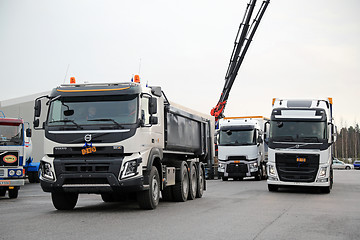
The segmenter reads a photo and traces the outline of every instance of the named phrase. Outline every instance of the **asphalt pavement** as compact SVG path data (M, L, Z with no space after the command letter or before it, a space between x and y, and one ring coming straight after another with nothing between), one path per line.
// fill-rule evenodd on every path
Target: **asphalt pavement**
M78 203L73 211L57 211L52 204L50 194L42 191L39 184L27 184L21 188L17 199L9 199L7 195L0 198L0 239L25 239L29 240L50 239L103 239L215 239L359 239L360 215L360 170L335 170L334 175L334 185L330 194L323 194L314 189L285 189L278 192L268 192L266 181L256 181L249 179L242 181L235 181L207 180L207 190L201 199L189 200L185 202L161 202L156 210L140 210L137 204L133 202L104 203L99 195L80 195Z

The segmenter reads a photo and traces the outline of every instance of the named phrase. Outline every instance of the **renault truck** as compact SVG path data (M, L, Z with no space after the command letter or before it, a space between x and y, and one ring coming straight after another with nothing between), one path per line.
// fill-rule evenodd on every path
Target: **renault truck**
M267 147L263 140L265 123L268 119L261 116L247 116L243 117L225 117L219 121L219 129L217 133L218 153L218 172L219 176L223 181L227 181L230 177L236 180L241 180L245 177L253 177L257 180L267 179L266 178Z
M272 103L273 107L269 123L268 148L268 178L267 182L269 191L276 191L280 188L287 187L314 187L318 188L325 193L330 193L333 183L333 172L332 165L333 153L332 146L336 140L336 129L332 112L333 98L323 99L296 100L275 98Z
M157 86L144 86L139 82L127 82L123 83L65 84L53 89L50 95L41 97L35 100L34 121L35 128L45 131L44 149L45 154L40 163L40 177L42 189L46 192L50 192L54 207L59 210L66 210L73 209L76 205L79 194L99 194L104 202L112 202L128 194L135 195L138 203L141 209L153 209L157 207L160 198L167 201L184 201L202 197L203 193L206 188L204 163L213 159L214 155L213 142L213 131L214 121L210 118L206 118L188 109L182 109L169 102L161 88ZM48 108L44 122L40 123L43 102Z

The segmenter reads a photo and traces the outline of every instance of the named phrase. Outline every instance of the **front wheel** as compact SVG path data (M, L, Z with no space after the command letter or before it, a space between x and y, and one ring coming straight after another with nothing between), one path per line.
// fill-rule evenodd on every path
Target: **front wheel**
M18 190L20 189L17 188L13 188L15 189L9 189L8 191L9 197L10 199L14 199L18 197Z
M278 190L278 186L277 185L269 184L268 185L268 190L271 192L277 192Z
M152 167L149 178L149 189L138 193L137 196L138 203L141 209L151 210L156 208L159 202L160 190L160 180L158 171L156 167L152 165Z
M78 198L78 193L70 193L56 192L52 192L51 194L52 200L54 207L58 210L72 210L75 206L77 202Z
M349 170L352 169L348 166L347 165L345 169L347 170Z

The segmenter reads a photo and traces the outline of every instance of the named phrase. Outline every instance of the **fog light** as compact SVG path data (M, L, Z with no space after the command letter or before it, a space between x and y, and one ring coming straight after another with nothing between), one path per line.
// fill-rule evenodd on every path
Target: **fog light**
M268 180L273 181L278 181L278 178L276 177L268 176Z
M324 178L326 179L319 179L315 182L325 183L323 182L328 182L328 178Z

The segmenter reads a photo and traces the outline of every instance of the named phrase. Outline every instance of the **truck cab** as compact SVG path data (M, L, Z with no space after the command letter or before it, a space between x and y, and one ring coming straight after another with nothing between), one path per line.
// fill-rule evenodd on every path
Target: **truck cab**
M32 145L31 144L31 130L29 129L25 130L24 123L22 119L9 118L0 118L0 196L5 196L7 190L10 198L17 198L20 186L24 185L26 173L25 172L25 168L26 163L31 156Z
M268 138L269 153L268 170L268 187L269 191L276 191L281 187L308 186L319 187L324 193L329 193L332 187L333 181L332 158L333 157L332 146L336 139L336 130L332 114L332 99L320 100L315 99L309 100L297 100L273 99L273 108L269 124L270 128Z
M224 118L220 120L217 138L218 146L218 158L219 162L218 169L219 176L223 181L227 181L229 177L235 180L241 180L245 177L253 177L257 180L266 179L266 173L267 147L263 140L265 118L260 116L258 117L238 117Z

